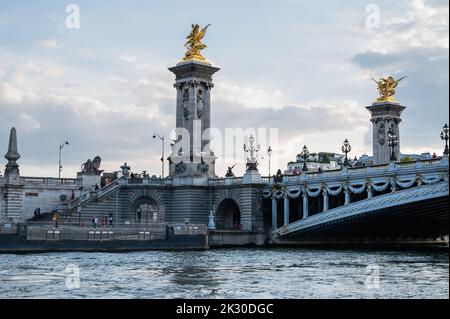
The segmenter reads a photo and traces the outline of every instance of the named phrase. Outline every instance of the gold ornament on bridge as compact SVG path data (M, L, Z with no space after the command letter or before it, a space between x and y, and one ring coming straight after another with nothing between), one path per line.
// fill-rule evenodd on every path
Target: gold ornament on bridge
M397 80L396 80L391 76L387 77L389 78L382 78L378 81L372 78L372 79L376 84L377 82L377 88L379 92L380 96L377 100L379 102L396 101L394 97L396 90L395 90L398 85L400 81L407 77L405 76L403 77Z
M190 33L186 38L187 40L184 46L187 48L187 52L185 54L183 61L195 61L193 60L204 62L207 60L201 55L200 51L206 48L207 46L201 42L206 33L207 29L210 25L209 24L200 30L200 26L197 24L192 24L192 29Z

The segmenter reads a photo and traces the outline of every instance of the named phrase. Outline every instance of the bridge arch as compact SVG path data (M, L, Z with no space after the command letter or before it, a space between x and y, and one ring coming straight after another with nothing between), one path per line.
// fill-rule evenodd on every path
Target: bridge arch
M216 225L217 229L238 230L242 230L241 217L241 211L238 204L234 199L230 198L226 198L221 201L217 207L216 212Z
M142 196L135 200L132 206L132 209L135 215L136 222L143 224L149 224L147 223L157 222L161 221L160 207L156 201L152 197L146 196Z
M140 189L132 192L128 198L128 206L131 213L134 218L135 222L142 223L146 224L152 222L165 222L165 206L161 197L161 193L155 190L145 189Z

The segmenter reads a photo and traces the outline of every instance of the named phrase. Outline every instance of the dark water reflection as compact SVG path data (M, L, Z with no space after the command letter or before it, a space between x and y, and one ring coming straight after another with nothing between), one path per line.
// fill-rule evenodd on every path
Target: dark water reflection
M230 250L213 250L201 252L144 252L120 254L102 253L56 253L29 255L0 255L0 298L6 298L449 298L449 266L448 253L438 252L361 251L355 250L340 251L299 249L234 249ZM76 265L80 270L80 288L70 290L66 284L68 265ZM379 271L379 286L370 286L368 267L376 267Z

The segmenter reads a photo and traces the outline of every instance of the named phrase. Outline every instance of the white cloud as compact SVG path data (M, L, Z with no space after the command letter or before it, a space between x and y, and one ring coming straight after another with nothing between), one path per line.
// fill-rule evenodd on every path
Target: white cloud
M449 8L448 3L440 5L426 4L424 0L413 0L408 2L404 12L391 11L385 6L380 6L380 28L356 28L355 32L364 36L368 40L366 44L373 51L383 53L392 53L401 52L413 48L432 48L449 49Z
M49 40L43 40L36 43L36 46L40 48L51 49L57 49L60 47L56 41L56 40L51 39Z
M29 131L39 129L41 128L41 124L34 118L28 114L23 113L21 114L20 114L17 120L19 127L23 128L24 131Z
M129 82L125 79L121 78L117 76L108 76L107 79L109 80L117 83L124 84L125 84Z
M137 61L137 57L135 56L130 56L124 55L119 57L119 60L123 62L132 63Z
M222 100L232 103L240 103L251 108L259 108L263 107L268 108L280 108L287 104L293 103L284 98L282 92L278 89L266 89L250 86L242 87L225 80L216 82L213 98L216 102Z
M21 103L24 99L24 97L21 92L21 91L14 87L11 83L6 82L4 83L0 83L0 101L5 103L8 104L17 104Z

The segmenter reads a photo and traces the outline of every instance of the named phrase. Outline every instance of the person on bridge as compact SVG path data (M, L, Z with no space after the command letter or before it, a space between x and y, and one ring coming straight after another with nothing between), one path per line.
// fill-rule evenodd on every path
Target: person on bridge
M55 227L58 228L60 221L60 214L59 212L55 212L54 218L55 222Z
M113 215L111 212L108 217L109 226L112 227L114 227L113 222Z

